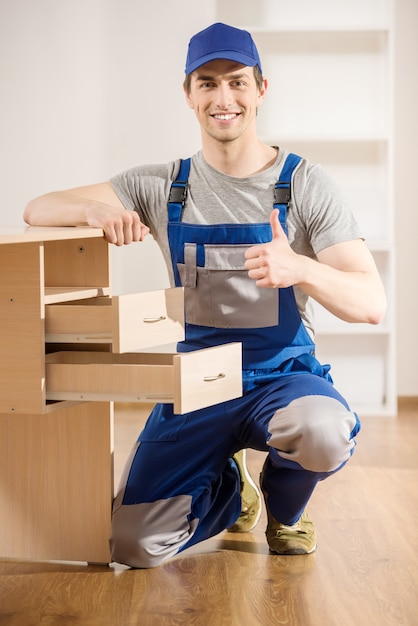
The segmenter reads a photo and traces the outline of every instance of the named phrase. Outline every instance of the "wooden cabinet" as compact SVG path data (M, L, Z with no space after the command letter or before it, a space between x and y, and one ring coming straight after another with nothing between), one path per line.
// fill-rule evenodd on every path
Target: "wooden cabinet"
M111 297L110 246L103 240L102 230L89 228L29 228L0 230L0 456L0 557L105 562L110 560L108 543L113 493L113 400L173 403L175 412L188 412L240 396L242 392L241 371L241 345L237 343L181 354L148 351L151 347L181 340L183 336L183 289L168 289L150 293Z

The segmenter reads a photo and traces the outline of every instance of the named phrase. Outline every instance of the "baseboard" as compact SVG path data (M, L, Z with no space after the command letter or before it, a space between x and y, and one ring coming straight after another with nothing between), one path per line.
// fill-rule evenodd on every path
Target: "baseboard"
M398 396L398 409L413 410L417 410L418 412L418 396Z

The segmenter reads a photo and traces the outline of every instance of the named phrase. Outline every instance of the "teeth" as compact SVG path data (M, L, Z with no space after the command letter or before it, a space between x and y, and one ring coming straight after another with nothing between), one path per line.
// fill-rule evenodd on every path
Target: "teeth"
M236 116L236 114L217 114L219 115L215 115L213 116L217 119L224 120L230 120L235 118Z

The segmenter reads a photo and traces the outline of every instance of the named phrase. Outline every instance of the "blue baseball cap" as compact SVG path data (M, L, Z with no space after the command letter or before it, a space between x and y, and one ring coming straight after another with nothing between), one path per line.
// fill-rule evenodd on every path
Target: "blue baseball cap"
M257 65L262 73L261 63L258 52L250 32L221 23L215 23L195 35L190 39L186 61L185 73L190 74L201 66L211 61L219 59L225 59L233 61L249 67L253 67Z

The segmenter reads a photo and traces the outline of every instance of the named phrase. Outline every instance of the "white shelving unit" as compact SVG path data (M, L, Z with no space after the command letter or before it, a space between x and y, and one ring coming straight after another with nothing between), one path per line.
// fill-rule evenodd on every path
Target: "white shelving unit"
M372 252L385 283L389 303L388 312L383 323L377 327L364 324L348 324L339 320L320 307L316 307L317 351L320 361L332 363L332 374L336 386L360 415L396 415L397 402L396 393L394 291L393 145L393 0L294 0L290 3L280 0L231 0L227 3L217 1L217 19L251 31L260 53L264 75L269 79L269 93L259 112L259 134L269 144L282 146L322 165L334 179L348 200L362 228L367 244Z

